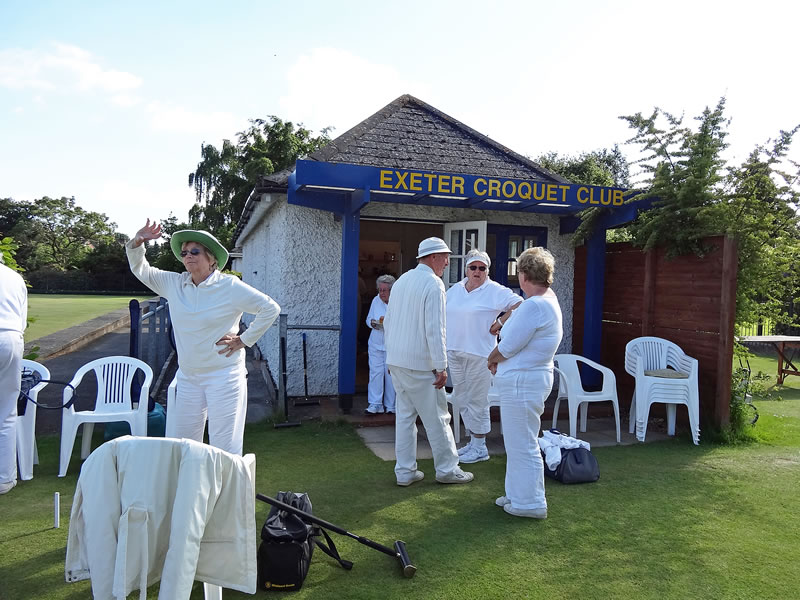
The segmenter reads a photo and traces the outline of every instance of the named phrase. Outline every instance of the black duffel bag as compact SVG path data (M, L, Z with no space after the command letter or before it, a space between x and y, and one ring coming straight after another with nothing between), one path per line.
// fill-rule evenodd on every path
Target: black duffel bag
M261 541L257 556L258 578L258 587L265 590L276 591L286 591L299 590L306 578L315 546L339 562L343 567L348 568L352 564L341 559L333 542L324 529L304 522L299 516L276 507L272 506L261 531ZM279 492L276 498L280 501L307 513L312 513L312 505L306 493ZM324 536L327 545L320 540L320 536Z
M591 451L585 448L580 447L569 449L561 448L561 461L553 471L549 469L543 453L542 456L544 463L544 472L546 476L565 484L584 483L597 481L600 476L598 463Z

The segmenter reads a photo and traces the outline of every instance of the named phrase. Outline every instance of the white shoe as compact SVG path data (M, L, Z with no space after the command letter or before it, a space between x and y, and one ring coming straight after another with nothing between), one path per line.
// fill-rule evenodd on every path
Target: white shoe
M472 442L471 441L466 444L460 448L458 450L458 455L461 456L469 450L472 446Z
M459 457L459 463L470 464L489 460L489 455L488 450L485 446L482 448L472 447Z
M445 475L436 477L436 482L447 484L454 484L467 483L475 479L472 473L463 471L458 466L454 471Z
M499 497L495 500L495 504L500 507L504 507L505 505L510 504L510 500L505 496L504 495Z
M521 509L513 508L510 502L502 507L506 513L516 516L538 519L547 519L547 508L529 509Z
M17 485L17 481L16 479L9 482L4 483L0 483L0 495L5 494L7 493Z
M403 480L397 479L397 485L400 486L405 487L409 486L414 483L423 479L425 474L421 471L417 470L409 479L405 479Z

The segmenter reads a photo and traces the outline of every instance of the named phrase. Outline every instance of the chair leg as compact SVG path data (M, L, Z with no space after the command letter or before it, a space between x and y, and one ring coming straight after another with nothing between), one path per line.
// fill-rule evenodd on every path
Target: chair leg
M675 434L677 404L666 404L667 420L667 426L668 424L667 432L669 436L674 436Z
M630 407L629 416L629 433L634 435L636 420L636 395L634 390Z
M94 427L94 423L89 423L85 422L83 425L82 436L81 459L85 460L91 452L91 445Z
M578 411L579 406L576 403L568 402L569 416L569 420L570 436L576 439L577 435L577 431Z
M31 440L31 432L24 422L20 419L17 423L17 433L16 437L17 445L17 457L19 476L20 480L30 480L33 476L33 464L38 461L36 457L35 440Z
M207 583L203 582L204 592L204 600L222 600L222 588L217 585Z
M580 431L585 433L587 424L588 408L589 402L584 402L579 406L580 420Z
M642 411L643 414L637 419L637 439L641 442L645 442L646 433L649 417L650 403L646 403Z
M61 442L60 447L59 473L58 476L62 477L66 476L76 436L78 424L71 420L62 422Z
M620 412L618 402L613 399L612 404L614 410L616 426L616 438L617 444L621 444L620 425Z
M557 396L554 406L553 410L552 423L552 428L557 430L557 424L558 414L560 406L561 398Z

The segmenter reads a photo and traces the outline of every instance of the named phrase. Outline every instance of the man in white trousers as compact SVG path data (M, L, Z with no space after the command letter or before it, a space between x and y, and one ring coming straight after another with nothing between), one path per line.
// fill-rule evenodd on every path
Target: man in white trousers
M23 335L27 319L27 288L21 276L3 264L2 253L0 253L0 495L9 492L17 483L16 431L17 413L17 402L20 391L22 360L24 346Z
M442 239L434 237L423 240L419 245L416 268L402 275L393 286L384 323L386 359L396 392L395 474L398 486L408 486L424 478L424 473L417 469L416 455L417 447L417 415L422 419L432 451L437 482L443 483L467 483L473 479L473 474L459 469L456 445L449 424L450 420L444 388L447 377L446 367L445 310L446 295L441 277L449 262L450 249Z

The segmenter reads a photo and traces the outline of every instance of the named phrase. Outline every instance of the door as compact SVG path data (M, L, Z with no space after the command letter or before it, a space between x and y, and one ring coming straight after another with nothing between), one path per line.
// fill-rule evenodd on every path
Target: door
M443 278L446 289L464 278L464 257L472 249L486 250L487 221L472 221L469 222L444 223L444 238L452 252L450 259L450 266L445 272Z

